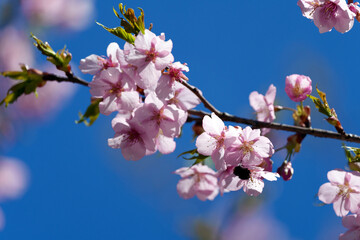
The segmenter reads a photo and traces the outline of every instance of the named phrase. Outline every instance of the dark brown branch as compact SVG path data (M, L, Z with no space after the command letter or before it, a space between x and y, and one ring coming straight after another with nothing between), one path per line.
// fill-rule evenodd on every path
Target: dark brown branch
M65 77L57 76L57 75L44 72L43 71L42 76L43 80L48 81L66 82L76 83L84 86L88 86L88 82L86 82L86 81L76 77L73 74L69 73L68 72L67 77Z
M306 134L318 137L336 139L345 141L349 142L360 143L360 136L352 134L345 134L347 133L341 134L336 132L313 128L309 128L289 125L277 123L271 123L248 119L239 117L223 112L217 115L224 121L228 121L231 122L244 124L249 125L255 128L269 128L278 130L294 132L299 133ZM210 116L210 113L205 112L196 110L188 110L189 114L194 116L203 117L207 115Z

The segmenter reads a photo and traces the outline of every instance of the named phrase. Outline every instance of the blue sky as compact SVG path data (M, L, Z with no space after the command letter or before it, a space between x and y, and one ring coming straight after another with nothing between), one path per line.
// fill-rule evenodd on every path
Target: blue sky
M242 191L230 193L209 202L202 202L197 199L183 200L177 195L176 186L179 177L171 172L184 165L184 161L175 157L180 153L194 148L190 124L185 126L183 136L177 140L177 150L171 155L156 154L135 162L124 161L119 150L109 149L106 140L114 135L110 124L112 117L100 116L99 120L91 127L73 124L79 111L84 111L89 101L90 93L86 87L78 86L76 94L56 117L43 121L29 123L19 141L4 154L23 160L29 166L31 174L30 186L24 196L20 199L2 204L7 223L5 230L0 233L2 239L190 239L196 219L216 225L220 219L225 219L221 226L226 229L226 218L234 209L229 207L245 196ZM357 104L360 99L357 90L360 86L358 79L360 27L358 21L352 30L345 34L335 32L320 34L313 23L302 16L296 1L280 0L273 2L235 1L189 1L124 1L128 7L140 7L144 9L146 24L154 23L153 31L157 34L164 32L174 43L173 54L176 61L186 62L191 70L187 75L191 83L202 90L205 97L221 110L244 117L254 117L247 97L254 90L264 94L271 83L277 87L276 104L295 107L284 91L286 75L296 73L310 76L314 84L327 93L330 106L334 107L346 131L356 134L360 133L358 122L360 115ZM346 168L346 161L339 141L306 136L300 153L293 158L294 178L288 182L265 183L262 209L284 227L290 239L335 239L344 230L341 226L341 219L335 216L332 206L320 207L316 196L319 186L326 182L326 173L334 168ZM107 45L115 40L121 47L125 43L96 25L96 20L111 28L119 24L112 10L120 2L112 1L96 1L96 13L90 26L82 32L70 33L50 29L46 40L56 49L62 48L65 43L72 53L74 69L81 59L91 54L105 55ZM305 104L312 105L312 127L331 129L310 102L306 99ZM285 132L277 132L272 135L276 147L282 146L290 134ZM290 112L277 115L277 122L292 123ZM284 152L273 156L276 168L284 160ZM90 76L78 74L89 82Z

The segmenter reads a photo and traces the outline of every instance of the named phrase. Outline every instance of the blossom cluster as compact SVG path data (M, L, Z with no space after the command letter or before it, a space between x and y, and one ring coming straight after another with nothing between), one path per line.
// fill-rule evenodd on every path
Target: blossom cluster
M186 199L195 196L202 200L212 200L220 192L222 195L224 192L235 191L242 189L250 196L257 196L263 191L264 185L264 179L271 181L276 181L280 174L272 172L272 163L270 159L274 152L273 144L267 137L261 136L261 130L248 127L244 128L231 126L227 127L224 123L216 114L212 113L211 116L204 116L202 124L204 131L196 140L197 152L205 156L210 156L215 166L217 172L204 165L197 164L191 167L183 167L174 172L182 177L177 186L178 194Z
M359 19L360 13L360 9L357 3L347 3L346 0L298 0L298 5L301 9L303 16L314 21L314 24L319 28L319 32L323 33L331 31L333 27L338 31L342 33L348 32L352 28L354 24L354 19Z
M116 135L108 140L108 145L113 148L120 148L125 160L138 160L147 155L154 154L157 150L163 154L174 152L176 144L174 139L180 136L182 126L186 121L188 115L187 110L197 106L200 102L197 96L180 83L189 79L183 73L190 71L187 66L178 62L174 62L174 58L171 52L173 44L171 40L165 41L165 34L158 36L148 30L144 32L138 34L134 44L125 43L124 49L120 49L118 43L111 43L107 49L107 57L98 56L93 54L81 60L80 67L82 72L94 75L90 87L90 92L93 98L100 99L99 109L102 114L108 115L114 112L119 113L111 122Z
M320 188L318 194L319 199L326 204L330 204L333 203L333 208L337 216L343 217L343 223L344 227L350 229L345 233L339 236L341 240L345 240L360 239L360 172L348 172L341 170L333 170L328 172L327 177L330 182L323 184ZM350 212L355 214L346 216Z

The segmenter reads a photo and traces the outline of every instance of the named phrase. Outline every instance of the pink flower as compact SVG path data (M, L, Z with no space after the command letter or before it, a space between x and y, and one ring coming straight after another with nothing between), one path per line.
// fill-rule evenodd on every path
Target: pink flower
M224 124L222 120L214 113L212 113L210 118L208 115L203 118L203 127L205 131L197 138L196 142L196 146L199 153L206 156L211 156L217 170L223 170L226 168L226 164L224 160L225 150L232 142L236 140L237 132L233 127L227 129Z
M114 138L108 139L108 145L113 148L120 148L123 155L126 160L138 160L146 155L150 155L156 151L155 145L155 141L153 136L149 136L148 132L140 125L136 121L132 120L127 120L121 116L117 116L112 122L113 128L115 132Z
M231 166L224 171L219 173L219 181L220 189L221 193L231 191L236 191L242 188L244 192L251 196L257 196L262 193L264 187L264 183L263 179L271 181L276 181L280 174L265 171L260 167L250 169L243 167L239 165L235 167Z
M177 107L186 111L195 107L202 102L201 101L192 91L191 91L179 82L175 82L174 84L173 91L174 91L171 96L171 98L167 100L168 105L169 104L175 104Z
M226 156L226 161L229 165L236 166L240 164L244 167L249 168L255 167L262 163L264 158L270 158L274 152L273 145L269 139L263 136L260 136L260 130L258 129L253 130L249 126L244 129L239 131L239 135L235 142L228 148L228 152Z
M342 217L348 214L349 211L355 213L359 210L360 198L360 177L358 173L352 172L354 173L347 172L340 170L333 170L328 172L327 176L330 182L323 184L320 188L318 194L319 200L327 204L333 203L333 207L336 215Z
M118 51L120 51L120 46L116 43L110 43L108 46L107 50L107 54L108 58L104 58L97 55L93 54L80 61L80 65L79 67L81 71L85 74L88 74L95 75L99 73L104 69L120 67L119 62L117 58L118 54Z
M136 86L129 77L118 70L120 69L112 68L105 71L102 71L100 75L96 75L93 80L93 81L89 83L91 95L96 98L103 98L99 105L100 112L105 115L108 115L113 112L122 110L131 111L140 105L141 102L139 94L136 90Z
M162 134L167 137L178 137L181 131L181 127L185 122L187 117L187 113L183 110L178 108L174 105L166 105L163 101L159 100L154 92L150 92L147 96L145 100L145 104L134 111L134 117L148 132L152 132L156 135L161 130Z
M355 215L350 215L343 217L342 222L343 226L347 228L348 228L348 231L347 232L340 235L339 240L355 240L360 239L360 215L358 214L353 214Z
M312 90L312 83L311 79L307 76L295 74L286 77L285 86L285 91L291 100L298 102L305 100L307 97L307 95L311 94Z
M179 169L175 171L175 174L179 174L182 178L177 185L177 190L179 195L185 199L193 198L196 195L200 200L205 201L206 199L213 200L217 195L219 191L218 183L215 171L214 171L207 166L197 164L191 167L184 167Z
M304 17L314 20L315 25L319 28L320 33L331 31L333 27L338 31L342 33L349 31L352 27L354 23L354 17L356 16L349 8L345 0L299 0L298 5L301 9Z
M181 62L176 62L169 65L166 72L163 72L163 73L158 82L157 89L156 87L156 92L158 96L160 99L164 99L170 94L175 91L174 90L174 89L176 81L180 82L184 80L188 80L188 78L184 75L183 71L188 72L189 68L185 65L180 63Z
M145 34L140 32L136 38L134 45L134 47L130 46L129 45L130 49L125 53L125 60L130 64L136 66L140 77L140 81L136 82L138 86L144 89L155 90L159 79L161 75L161 71L171 64L174 59L173 55L171 54L172 46L172 40L165 41L150 31L145 29Z
M271 84L265 96L261 94L260 94L256 91L252 92L249 97L250 104L257 114L257 120L262 121L268 122L272 122L275 119L274 102L276 94L276 88L275 86ZM270 131L270 129L262 129L262 134L264 135Z

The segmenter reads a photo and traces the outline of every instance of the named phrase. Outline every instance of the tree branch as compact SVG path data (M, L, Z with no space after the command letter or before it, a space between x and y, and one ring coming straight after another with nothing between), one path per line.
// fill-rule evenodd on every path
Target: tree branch
M234 122L253 126L255 128L269 128L279 130L299 133L306 134L318 137L335 139L349 142L360 143L360 136L352 134L345 134L347 133L342 134L335 132L321 129L301 127L297 126L293 126L285 124L265 122L254 120L243 118L232 115L225 112L221 112L218 116L224 121ZM195 110L188 110L189 114L194 116L203 117L207 115L210 116L211 114L207 112Z
M42 79L46 81L52 81L63 82L67 82L76 83L84 86L88 86L89 83L86 81L76 77L73 74L69 73L68 72L67 77L65 77L57 76L57 75L45 72L43 72L42 75Z

